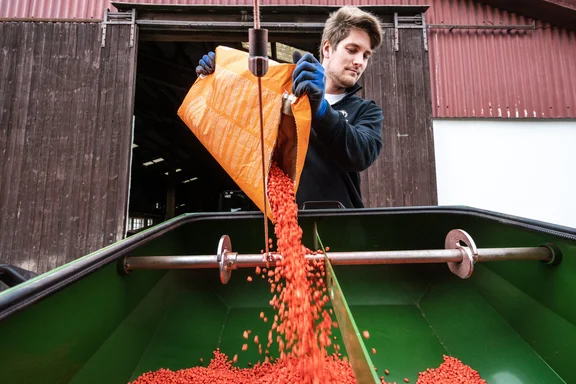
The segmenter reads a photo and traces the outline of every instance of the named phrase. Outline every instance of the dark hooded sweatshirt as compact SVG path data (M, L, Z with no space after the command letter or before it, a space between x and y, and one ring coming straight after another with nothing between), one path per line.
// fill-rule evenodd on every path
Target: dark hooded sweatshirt
M324 117L319 121L314 121L310 134L309 146L296 197L300 209L304 202L317 201L338 201L347 208L364 208L360 188L360 172L366 170L377 158L382 148L382 138L381 134L383 119L382 110L374 101L363 99L355 95L362 87L357 84L351 88L346 90L346 97L329 107Z

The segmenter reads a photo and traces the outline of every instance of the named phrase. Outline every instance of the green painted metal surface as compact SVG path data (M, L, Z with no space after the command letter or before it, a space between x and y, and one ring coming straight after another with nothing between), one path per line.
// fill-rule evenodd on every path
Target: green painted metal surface
M118 329L126 318L144 297L155 293L151 290L164 272L155 271L118 278L115 265L108 265L90 276L77 282L65 289L0 322L0 374L1 382L12 383L66 383L70 381ZM145 343L145 334L155 329L154 319L143 318L139 325L143 330L136 338ZM134 353L138 356L139 351L132 349L130 344L122 344L125 350L121 354L128 356ZM161 316L162 307L155 306L147 309L157 317ZM113 353L118 357L118 350Z
M360 383L364 384L379 383L378 377L375 372L374 367L362 338L360 331L357 326L344 295L328 256L325 256L324 259L326 274L326 287L337 321L338 327L340 330L345 349L353 370L356 380ZM320 244L322 251L326 255L326 250L321 240L319 233L315 234Z
M477 291L472 285L464 285L455 278L450 277L434 282L419 304L424 316L449 354L458 357L478 370L489 383L559 383L563 382L514 329Z
M335 266L334 271L357 329L370 331L370 338L363 341L367 350L376 349L377 353L369 355L379 377L386 368L391 372L385 380L400 382L406 377L414 384L420 371L438 366L444 353L454 356L476 369L491 384L567 383L576 382L571 355L576 344L576 265L576 241L522 227L505 220L470 214L431 211L386 214L377 212L356 215L309 216L300 219L306 245L314 247L314 221L325 244L335 251L397 250L404 249L442 249L446 235L451 229L460 228L469 232L479 248L531 246L554 241L565 256L560 266L551 266L538 262L500 262L477 265L471 279L461 280L450 273L446 265ZM144 372L161 368L179 369L207 363L217 346L231 357L238 353L238 366L246 366L263 358L249 340L249 351L241 352L243 331L249 329L265 340L271 322L264 323L259 315L262 310L271 318L269 286L264 279L256 278L252 269L235 270L228 285L220 284L217 270L136 271L126 276L117 273L115 261L0 321L0 378L8 383L126 383ZM226 218L208 218L188 222L132 251L133 255L214 254L220 235L231 236L233 251L259 254L262 242L261 217L237 215ZM44 275L0 294L0 298L27 285L41 284ZM339 329L335 329L337 339L341 340Z

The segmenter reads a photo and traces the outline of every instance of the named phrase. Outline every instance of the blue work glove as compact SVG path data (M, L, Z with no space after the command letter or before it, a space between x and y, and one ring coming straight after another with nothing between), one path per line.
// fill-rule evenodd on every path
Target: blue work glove
M315 58L312 54L307 53L297 61L295 69L292 76L293 82L292 93L297 97L307 93L311 106L313 119L321 119L325 114L328 107L328 102L324 99L325 91L325 83L326 81L324 68ZM293 55L294 62L299 55Z
M196 68L196 72L198 76L206 76L211 74L214 73L215 69L215 53L211 51L206 56L205 54L199 62L199 64Z

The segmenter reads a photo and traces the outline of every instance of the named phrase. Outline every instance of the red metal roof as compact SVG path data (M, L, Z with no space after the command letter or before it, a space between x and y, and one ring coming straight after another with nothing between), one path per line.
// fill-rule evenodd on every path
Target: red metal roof
M60 19L102 19L105 9L110 6L110 1L104 0L0 0L0 18L23 18Z
M482 3L490 5L494 7L541 20L550 22L557 26L570 29L574 29L576 25L576 0L481 0Z
M576 118L576 57L576 31L557 28L545 23L536 21L537 29L532 31L475 30L465 29L454 30L438 29L428 29L428 35L434 117ZM300 0L296 4L325 5L342 5L346 4L367 5L409 5L427 4L431 7L426 14L428 24L473 24L490 25L529 24L534 20L470 0L361 0L357 1L331 0ZM0 0L0 17L37 18L102 18L104 9L111 4L105 0ZM160 4L184 4L251 5L253 0L199 0L193 1L171 0L139 0L126 2ZM291 0L261 0L261 5L297 5Z

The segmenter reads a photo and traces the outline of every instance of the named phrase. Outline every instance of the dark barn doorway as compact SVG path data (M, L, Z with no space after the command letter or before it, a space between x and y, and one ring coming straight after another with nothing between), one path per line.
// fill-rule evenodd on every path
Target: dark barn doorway
M197 77L195 69L202 55L222 45L248 52L248 42L247 28L243 27L221 30L202 26L203 21L197 21L196 31L191 31L189 26L178 25L188 17L180 12L178 21L162 25L144 25L139 27L132 152L128 226L127 230L129 235L178 215L190 212L229 212L258 210L210 154L177 115L177 111ZM286 38L271 35L269 42L269 58L280 62L291 62L292 52L296 49L303 51L316 51L320 34L315 34L314 38L293 36ZM244 7L225 7L215 14L209 10L218 7L193 7L195 17L204 12L208 15L200 18L209 23L207 19L231 21L242 18ZM152 14L165 20L170 20L177 17L162 7L150 6L139 9L138 16L144 20Z
M237 186L180 119L176 112L196 78L195 67L202 54L214 49L217 44L190 42L160 41L139 41L136 81L134 135L130 197L130 208L129 231L139 230L143 227L155 224L187 212L219 211L224 192L238 190ZM222 42L226 45L232 46L231 42ZM242 208L247 209L252 208L245 204Z

